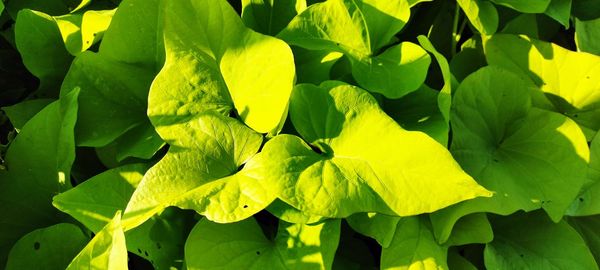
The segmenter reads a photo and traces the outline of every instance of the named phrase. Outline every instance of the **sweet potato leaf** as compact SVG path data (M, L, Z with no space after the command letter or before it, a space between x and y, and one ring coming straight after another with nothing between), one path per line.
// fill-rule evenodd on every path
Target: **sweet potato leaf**
M13 247L10 252L5 270L36 269L61 270L66 268L70 262L90 239L77 226L69 223L60 223L49 227L35 230L22 237Z
M414 43L406 42L396 44L393 39L394 35L404 27L410 15L409 3L405 0L384 1L380 0L362 0L358 1L342 0L327 0L329 1L312 5L306 10L294 18L290 23L278 36L290 44L313 50L322 50L339 52L344 54L350 58L352 65L352 74L358 83L367 90L383 94L389 98L398 98L416 90L424 81L431 60L428 54L420 47Z
M241 17L246 26L260 33L273 36L280 32L296 15L306 9L307 5L306 0L253 0L242 0L242 12Z
M66 269L68 270L87 269L93 269L97 268L102 269L107 269L124 270L128 269L127 264L127 252L125 238L121 224L121 212L119 211L111 221L100 231L92 239L79 253L71 262Z
M35 229L52 225L64 220L64 216L59 214L51 205L52 196L71 187L70 178L71 166L75 158L74 126L76 121L78 105L77 101L78 89L47 106L26 123L8 149L5 158L6 171L0 171L0 265L4 265L7 256L11 246L23 235Z
M247 28L226 1L189 0L185 1L167 1L165 9L164 37L167 56L166 64L154 81L149 98L149 116L158 132L166 140L170 139L161 131L171 125L193 120L197 114L206 111L214 111L226 113L235 108L242 121L255 130L262 133L277 132L284 119L290 92L293 86L294 78L293 56L290 47L280 40L257 33ZM199 11L207 12L215 17L205 17ZM218 24L223 28L211 27ZM202 35L190 35L190 33L199 33Z
M470 213L485 212L507 215L520 210L528 211L543 208L554 221L558 222L578 193L585 181L589 151L585 138L575 122L560 114L535 108L531 104L531 98L528 94L535 85L526 78L497 67L485 67L466 78L460 86L454 98L451 122L454 133L451 151L462 167L482 185L493 192L494 196L490 198L478 198L449 207L432 215L436 236L442 243L449 237L453 224L460 218Z
M485 35L489 35L494 34L497 30L499 22L498 12L493 4L487 1L481 0L457 0L457 2L460 6L471 23L481 34Z
M600 37L600 18L596 18L598 19L586 20L575 19L576 38L575 41L576 41L578 50L594 54L600 56L600 45L597 41Z
M381 269L407 270L416 268L427 269L448 270L447 259L448 248L439 245L435 240L427 217L408 217L399 220L394 237L389 246L382 249L381 262Z
M263 233L259 225L253 217L239 222L228 224L219 224L203 219L194 227L185 245L185 256L188 269L272 269L276 270L299 269L330 269L333 262L334 255L337 248L340 235L340 220L334 220L327 221L314 225L292 224L280 221L275 239L268 239Z
M193 121L173 126L162 134L177 135L178 139L168 143L172 145L166 156L146 173L140 185L133 194L125 212L126 229L133 228L168 206L176 206L186 209L192 209L212 220L221 223L234 222L247 218L268 206L276 198L262 177L262 166L263 160L260 155L255 155L262 143L262 136L234 119L216 114L209 113L199 116ZM180 172L179 176L173 179L172 172Z
M119 211L124 210L148 167L146 164L131 164L109 170L89 179L72 189L54 197L53 205L62 211L69 214L95 233L97 233L110 222L112 217ZM158 215L152 217L142 225L125 233L127 249L151 262L158 269L167 269L172 266L181 265L177 261L182 259L182 246L185 241L186 231L184 222L185 216L178 212L171 209L167 209Z
M279 193L279 198L299 210L327 217L345 217L358 212L373 212L405 216L431 212L458 202L480 196L489 196L488 191L475 184L471 177L464 173L445 148L423 133L404 130L382 111L373 97L364 90L338 82L330 81L317 86L306 84L298 85L293 92L290 108L291 120L303 139L292 135L280 135L268 141L261 152L265 167L265 177ZM431 160L424 164L418 160ZM391 157L385 153L395 153Z
M502 67L531 78L540 88L545 97L538 91L533 92L533 101L535 106L545 109L549 109L566 115L579 124L589 141L600 128L600 94L600 85L597 78L600 78L600 56L584 53L570 51L554 44L512 35L496 35L484 43L486 57L489 64Z
M486 268L491 269L545 269L549 268L560 269L598 269L597 263L581 236L566 222L553 223L544 214L538 212L527 214L522 213L509 217L497 218L493 224L495 234L494 241L486 245L484 254Z

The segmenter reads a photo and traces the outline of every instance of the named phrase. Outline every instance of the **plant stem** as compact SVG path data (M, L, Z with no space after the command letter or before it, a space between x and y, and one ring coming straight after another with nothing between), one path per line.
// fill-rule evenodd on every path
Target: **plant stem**
M458 32L458 24L460 13L460 6L457 4L455 4L455 12L453 20L453 26L451 48L451 54L453 57L456 53L456 49L457 43L460 37L459 33Z

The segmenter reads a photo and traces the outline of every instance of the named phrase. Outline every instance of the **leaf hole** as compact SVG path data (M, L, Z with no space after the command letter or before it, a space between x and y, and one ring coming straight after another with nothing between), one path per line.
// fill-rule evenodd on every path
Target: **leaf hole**
M245 209L248 208L248 205L243 205L244 210Z
M33 248L34 246L34 250L39 250L41 246L42 245L38 242L35 242Z
M149 255L147 251L144 251L145 256L148 257Z
M256 251L256 255L260 255L261 254L260 251Z
M141 255L142 251L140 248L139 248L137 249L138 253L140 253Z
M523 258L524 256L524 254L520 254L520 257Z
M579 200L580 202L584 202L584 198L581 198L580 196Z

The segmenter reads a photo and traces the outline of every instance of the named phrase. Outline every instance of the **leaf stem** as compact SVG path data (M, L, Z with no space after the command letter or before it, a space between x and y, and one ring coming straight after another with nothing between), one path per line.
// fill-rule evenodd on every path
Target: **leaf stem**
M457 4L455 4L455 12L453 20L452 36L451 49L451 54L453 57L456 53L456 49L457 43L460 38L460 34L458 32L458 24L460 13L460 6ZM461 31L462 33L462 28Z

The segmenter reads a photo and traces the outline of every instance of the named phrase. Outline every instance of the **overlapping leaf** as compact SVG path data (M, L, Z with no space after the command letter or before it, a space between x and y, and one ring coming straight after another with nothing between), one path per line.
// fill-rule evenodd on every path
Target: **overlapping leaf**
M84 52L76 58L64 80L60 95L68 94L74 86L81 88L79 120L76 129L78 145L98 147L104 146L116 140L120 146L117 155L122 159L129 156L150 158L164 143L155 132L146 115L148 90L152 81L163 61L161 42L159 38L159 27L156 19L159 15L159 0L126 0L115 14L111 24L105 33L98 53ZM143 136L144 140L131 141L131 138L139 138ZM143 148L138 144L144 144Z
M193 121L170 127L169 136L173 137L178 136L178 140L171 142L171 147L165 157L145 174L144 178L134 193L125 212L125 217L127 229L137 226L155 214L168 206L176 206L186 209L192 209L206 216L208 219L222 223L239 221L253 215L267 206L276 198L263 179L261 168L264 161L261 155L255 155L262 143L262 136L234 119L209 112L198 117Z
M68 270L91 269L107 269L124 270L128 269L127 258L127 252L124 232L121 226L121 212L119 211L111 221L100 231L92 239L79 253L71 262L66 269Z
M72 260L86 244L89 239L78 226L68 223L61 223L52 226L35 230L22 237L12 248L5 268L6 270L35 269L62 270L66 268Z
M52 225L64 219L51 205L52 196L71 187L70 178L71 166L75 158L74 128L78 108L77 99L78 89L57 101L53 102L38 113L24 125L19 134L11 144L6 154L5 161L6 171L0 171L0 264L3 266L11 246L23 235L35 229Z
M487 270L488 269L598 269L598 265L595 261L593 256L580 235L564 220L556 224L552 222L542 213L538 212L527 214L522 213L510 217L498 218L494 224L494 241L486 245L484 257Z
M53 205L62 211L69 214L82 223L93 232L97 233L110 222L112 217L118 212L124 210L132 195L141 180L148 166L144 164L132 164L109 170L90 179L72 189L54 197ZM126 232L127 249L151 262L156 268L163 269L180 265L182 257L181 253L187 230L185 225L180 224L185 220L185 215L176 215L181 213L167 209L159 215L154 216L142 225L132 230Z
M382 1L378 0L362 0L358 1L342 0L329 0L322 3L312 5L306 10L294 18L286 28L278 35L288 43L312 50L336 51L344 54L349 57L352 63L352 74L358 83L367 90L380 93L389 98L398 98L418 89L424 81L431 60L428 54L418 45L408 42L403 42L387 48L387 45L393 44L394 35L401 30L408 20L410 13L409 3L405 0Z
M454 101L451 121L454 133L451 151L460 164L483 186L495 193L492 198L479 198L461 203L438 212L432 215L438 240L444 242L449 236L455 221L468 214L479 212L488 212L507 215L519 210L531 211L542 207L554 221L559 221L585 182L589 150L583 133L573 121L563 115L532 107L529 92L536 91L535 85L526 78L497 67L485 67L474 73L464 80L457 91Z
M541 89L532 93L534 105L541 108L548 109L567 115L581 126L589 141L600 128L600 83L600 56L584 53L570 51L554 44L512 35L495 35L484 44L487 61L492 65L496 65L531 78Z
M280 135L267 142L261 154L265 165L265 176L279 192L279 198L299 210L327 217L345 217L358 212L374 212L404 216L431 212L458 202L480 196L489 196L489 192L475 184L471 177L464 173L445 148L423 133L404 130L390 118L382 112L374 98L366 91L343 83L330 81L318 86L305 84L297 86L293 93L290 108L291 119L296 129L304 139L290 135Z
M167 141L173 139L165 134L171 125L193 121L197 114L207 111L214 111L225 114L235 109L243 122L260 133L277 132L285 117L289 97L294 81L294 68L292 52L288 45L280 40L257 33L245 27L239 17L226 1L187 0L185 1L168 1L165 5L164 37L167 57L166 64L154 81L149 97L149 108L148 113L159 134Z
M335 252L337 248L340 234L340 220L333 220L314 225L292 224L280 221L277 233L274 239L269 239L262 233L260 225L252 218L251 218L237 223L225 224L217 224L204 219L197 224L190 234L185 247L186 261L188 269L272 269L276 270L283 269L331 269Z

